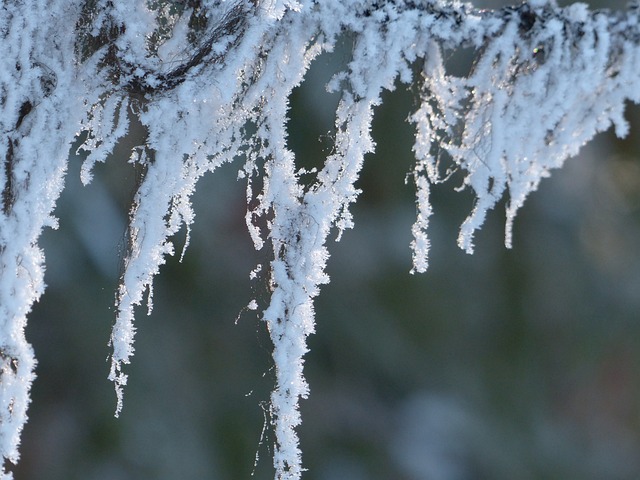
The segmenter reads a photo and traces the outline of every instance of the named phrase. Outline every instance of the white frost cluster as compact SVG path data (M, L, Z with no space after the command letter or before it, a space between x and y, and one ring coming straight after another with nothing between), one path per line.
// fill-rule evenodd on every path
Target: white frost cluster
M44 290L44 256L37 242L44 225L56 228L56 222L51 213L62 189L70 142L76 134L78 123L78 112L82 110L82 96L68 93L81 91L77 71L70 53L74 51L73 36L59 34L68 29L69 17L74 18L76 5L65 10L61 2L26 0L20 2L3 2L0 6L0 317L0 457L16 464L19 457L18 447L22 429L27 420L30 388L34 377L35 359L24 333L28 312ZM9 479L13 476L1 467L0 478Z
M134 306L151 301L153 279L168 254L175 254L171 236L195 220L190 200L200 176L227 162L242 161L239 177L247 181L247 224L256 248L271 247L273 260L251 272L265 276L272 292L263 315L273 341L277 383L271 397L271 414L276 437L274 463L277 479L299 479L303 470L295 427L301 422L297 403L310 392L302 373L307 336L315 330L313 300L327 279L328 235L354 226L348 208L360 192L355 185L366 154L374 150L370 124L384 89L392 90L397 82L418 84L422 101L410 118L416 128L414 179L417 193L417 220L413 227L414 272L428 268L429 186L446 181L454 171L462 172L463 186L472 190L477 200L460 231L459 246L471 253L474 235L488 211L507 194L506 245L511 245L512 222L518 209L543 178L600 131L614 125L619 136L628 133L623 114L625 100L640 101L638 7L634 2L624 13L590 12L581 4L559 9L553 1L535 1L495 11L477 11L470 4L440 0L209 0L168 3L144 1L27 0L0 4L0 147L2 191L0 223L0 454L15 463L20 432L25 421L35 360L23 334L27 312L43 290L43 256L36 243L43 226L56 224L50 216L62 187L69 144L81 133L88 156L82 170L82 181L90 183L95 162L105 162L135 117L146 130L145 143L134 148L129 159L144 171L131 209L125 267L117 297L118 312L111 339L113 351L109 378L115 382L120 413L127 375L122 371L134 352ZM297 171L293 152L287 147L288 98L318 54L330 51L346 36L354 43L349 64L327 86L342 95L335 117L335 148L317 172ZM469 75L457 78L447 71L447 53L461 47L477 49L477 58Z

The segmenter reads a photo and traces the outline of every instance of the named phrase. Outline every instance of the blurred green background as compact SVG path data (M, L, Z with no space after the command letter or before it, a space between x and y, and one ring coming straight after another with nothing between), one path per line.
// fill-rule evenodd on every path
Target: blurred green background
M330 242L329 283L317 300L317 333L310 337L305 369L312 396L301 404L303 424L299 430L307 480L640 479L640 112L630 108L631 134L624 142L604 133L534 192L516 219L512 251L503 247L504 207L496 208L477 237L475 255L468 256L456 248L457 229L473 205L470 194L452 192L456 180L435 188L433 200L431 267L425 275L411 275L410 228L415 216L413 187L404 183L412 164L412 127L404 121L415 107L416 91L403 86L386 96L374 123L377 153L368 157L358 186L364 191L353 209L356 226L338 243ZM244 222L244 184L235 180L239 165L228 165L201 180L194 201L197 218L183 263L171 257L156 279L153 314L138 311L138 332L121 419L114 419L115 397L108 375L109 338L126 221L137 172L126 163L126 144L108 164L97 166L95 182L84 188L79 181L80 158L72 156L66 187L57 209L61 229L44 233L42 240L47 259L47 291L31 313L27 336L40 360L15 480L136 480L273 478L271 459L272 432L265 425L265 411L273 381L270 340L258 315L243 308L255 296L265 303L264 287L249 280L249 272L267 253L253 251ZM323 83L345 53L320 57L306 83L292 96L291 145L304 165L317 165L328 151L334 98L324 93ZM179 249L186 238L183 231L174 241ZM478 7L498 6L485 0Z

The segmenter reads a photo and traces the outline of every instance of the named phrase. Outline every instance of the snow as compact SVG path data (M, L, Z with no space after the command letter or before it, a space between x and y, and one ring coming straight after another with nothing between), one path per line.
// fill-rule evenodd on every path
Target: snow
M637 7L623 13L591 12L581 3L562 9L552 1L539 0L495 11L477 11L469 4L442 1L304 0L211 0L201 3L202 11L151 9L145 2L57 0L25 0L0 14L0 158L6 158L0 177L4 184L0 231L0 455L16 463L20 433L25 423L35 358L24 336L27 312L44 290L44 258L36 242L44 226L56 224L51 214L63 185L68 148L78 134L87 135L81 148L89 152L81 173L83 183L90 183L94 164L107 160L135 117L146 130L146 144L134 147L130 159L145 171L131 208L125 269L117 295L117 315L110 340L113 350L109 377L116 385L118 415L123 407L124 368L134 354L134 308L147 300L150 314L154 277L174 248L170 237L195 220L190 200L200 177L226 163L244 161L237 178L247 182L247 225L256 249L271 248L273 260L254 269L250 276L265 275L272 290L269 304L262 313L274 344L276 383L271 399L271 415L276 436L274 463L276 479L299 479L303 470L296 428L301 420L297 404L310 393L303 372L306 338L315 331L314 299L329 279L324 269L329 257L327 238L355 226L348 207L358 198L357 181L366 155L375 149L370 126L382 93L406 82L419 85L420 103L410 118L416 129L414 170L417 218L412 228L413 270L420 273L428 269L430 185L447 182L452 171L464 172L463 189L473 190L476 200L460 230L458 244L472 253L474 234L500 199L507 195L505 244L511 246L514 217L526 198L553 169L559 167L597 133L613 126L621 137L629 131L623 116L625 101L640 101ZM348 65L327 87L342 94L335 115L335 148L318 170L299 170L287 142L288 98L319 54L332 50L346 34L354 43ZM454 48L477 48L477 59L468 77L457 77L448 72L444 60ZM198 13L207 25L190 37L190 19ZM92 47L79 53L70 32L77 28L80 40ZM162 22L170 28L158 34Z

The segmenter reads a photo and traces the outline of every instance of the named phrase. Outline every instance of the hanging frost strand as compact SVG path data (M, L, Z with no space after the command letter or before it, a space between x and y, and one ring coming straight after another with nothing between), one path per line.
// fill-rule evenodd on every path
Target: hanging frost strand
M56 227L57 223L52 213L63 185L70 145L86 112L82 101L85 91L73 61L73 35L67 35L79 17L75 3L26 0L2 6L0 17L0 170L2 201L0 216L0 452L1 458L0 479L12 479L12 474L6 470L7 460L15 464L19 458L20 435L27 420L27 408L30 402L30 391L36 363L32 349L25 337L27 316L33 304L44 291L44 255L37 242L44 226Z

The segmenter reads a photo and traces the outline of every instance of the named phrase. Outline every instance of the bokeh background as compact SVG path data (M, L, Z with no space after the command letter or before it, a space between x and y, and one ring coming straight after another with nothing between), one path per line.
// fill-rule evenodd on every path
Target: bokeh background
M410 228L416 214L412 186L404 183L412 164L412 127L404 120L415 107L416 91L402 86L386 96L374 123L377 153L368 157L358 186L364 191L353 209L356 227L330 246L330 281L317 300L317 333L310 338L305 370L312 396L301 404L303 424L299 429L307 480L640 479L640 112L630 107L631 135L621 142L610 132L601 135L534 192L516 219L513 250L503 248L504 205L492 212L476 241L476 252L472 257L456 249L457 229L473 205L470 194L452 192L457 180L435 188L430 270L424 275L411 275ZM254 252L244 224L244 184L235 180L239 165L228 165L201 180L194 201L197 218L183 263L171 257L155 281L154 310L149 317L143 307L138 312L136 349L120 419L114 419L115 397L108 375L109 338L128 210L138 173L127 163L127 144L105 165L97 165L94 183L84 188L78 179L82 158L72 154L65 190L58 205L59 231L46 231L41 239L47 256L46 292L31 314L27 335L40 362L15 480L197 480L270 479L273 437L265 413L273 378L270 341L260 317L244 308L253 297L266 302L265 286L249 281L249 272L267 253ZM291 145L304 165L318 165L329 148L334 98L323 91L323 83L346 57L344 51L318 59L306 83L293 94L290 126ZM507 2L476 2L487 9ZM185 231L174 239L179 249L185 241ZM606 2L609 8L622 8L622 3ZM139 142L134 133L126 142Z

